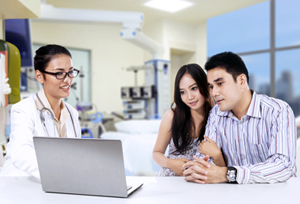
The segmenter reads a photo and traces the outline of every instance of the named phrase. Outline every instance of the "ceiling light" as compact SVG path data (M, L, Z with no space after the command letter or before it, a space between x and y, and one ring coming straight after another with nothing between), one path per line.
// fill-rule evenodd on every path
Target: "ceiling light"
M187 1L181 0L152 0L147 2L143 5L150 7L161 10L173 13L191 6L194 4L192 3Z

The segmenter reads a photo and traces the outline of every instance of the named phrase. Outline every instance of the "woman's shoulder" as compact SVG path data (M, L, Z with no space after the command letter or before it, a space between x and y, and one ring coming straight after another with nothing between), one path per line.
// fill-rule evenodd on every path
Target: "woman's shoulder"
M171 126L173 119L174 114L172 110L168 110L164 115L162 118L161 123L162 124L159 126L164 127L170 128L168 127Z
M30 110L35 107L36 107L35 104L35 100L34 95L32 95L28 97L24 99L23 99L17 103L13 105L12 104L12 109L18 109L20 108L25 110L23 111L27 110Z
M166 119L164 120L173 120L174 114L173 110L171 109L167 111L164 115L162 119L162 120Z

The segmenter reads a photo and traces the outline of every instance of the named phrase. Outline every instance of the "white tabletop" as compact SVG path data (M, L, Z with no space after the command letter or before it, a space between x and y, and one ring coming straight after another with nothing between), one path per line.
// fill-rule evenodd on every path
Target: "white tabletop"
M188 183L181 177L128 177L128 182L143 182L144 184L140 189L135 192L128 198L118 198L94 196L73 195L67 194L46 193L42 191L41 184L28 177L0 177L0 203L6 204L17 203L28 204L26 203L35 204L39 203L44 204L48 204L89 203L91 204L96 203L138 203L142 204L147 203L160 203L164 204L173 203L198 203L205 204L210 203L251 204L255 203L274 204L300 204L300 178L292 178L288 181L284 183L274 184L250 184L246 185L230 184L206 184L202 185L193 183Z

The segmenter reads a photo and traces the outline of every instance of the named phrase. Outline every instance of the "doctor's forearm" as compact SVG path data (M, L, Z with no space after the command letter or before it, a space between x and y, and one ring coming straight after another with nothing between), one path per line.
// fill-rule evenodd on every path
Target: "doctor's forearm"
M11 160L14 165L19 169L26 172L31 175L38 179L40 178L38 166L36 158L35 150L31 147L26 145L22 146L20 146L16 151L12 152Z

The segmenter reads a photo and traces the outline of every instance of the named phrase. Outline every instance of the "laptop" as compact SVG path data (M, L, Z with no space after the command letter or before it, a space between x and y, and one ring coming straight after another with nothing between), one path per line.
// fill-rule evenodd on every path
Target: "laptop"
M120 140L87 139L85 138L69 138L47 137L33 137L33 138L41 180L42 187L45 192L76 194L102 196L121 197L126 198L143 185L142 183L131 186L127 186L123 159L122 144Z

